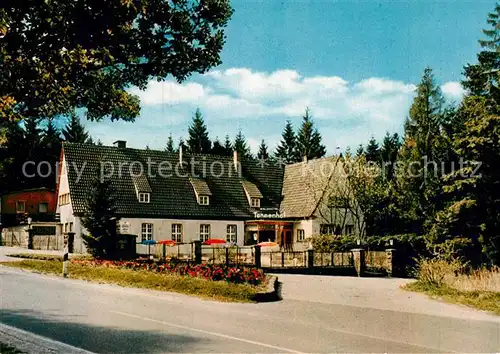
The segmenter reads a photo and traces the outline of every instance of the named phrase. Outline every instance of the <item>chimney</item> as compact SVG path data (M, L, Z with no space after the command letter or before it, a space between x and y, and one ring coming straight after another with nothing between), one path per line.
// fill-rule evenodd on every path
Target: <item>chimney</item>
M181 142L179 145L179 163L182 168L183 165L183 145Z
M126 144L127 142L122 140L118 140L114 142L113 145L118 148L126 148Z
M237 151L233 151L233 162L234 168L236 172L238 177L241 177L242 175L242 170L241 163L239 160L239 155Z
M239 162L238 152L237 151L233 151L233 161L235 169L238 170L238 166Z

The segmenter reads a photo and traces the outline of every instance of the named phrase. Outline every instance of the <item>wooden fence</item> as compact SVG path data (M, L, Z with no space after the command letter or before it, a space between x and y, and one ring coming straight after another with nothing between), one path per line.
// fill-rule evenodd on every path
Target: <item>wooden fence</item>
M304 251L281 251L251 246L233 246L217 245L209 246L200 244L199 249L201 262L207 264L219 264L231 266L245 265L258 267L270 272L278 272L287 271L326 274L362 275L383 276L392 274L394 250L382 251L376 251L354 250L346 252L316 252L312 249ZM195 262L196 258L195 253L195 243L186 243L168 247L160 244L152 245L138 245L142 250L142 254L149 254L159 259L163 258L183 262Z

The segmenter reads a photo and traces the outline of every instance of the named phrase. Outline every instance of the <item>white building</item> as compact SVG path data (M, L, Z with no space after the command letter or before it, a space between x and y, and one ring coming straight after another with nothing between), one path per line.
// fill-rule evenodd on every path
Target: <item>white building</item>
M311 235L322 233L356 233L355 223L347 217L339 224L339 212L334 213L327 207L330 190L341 181L337 177L342 168L337 157L314 160L286 166L271 162L264 163L254 160L239 161L237 153L232 156L198 155L183 154L182 149L176 154L160 151L127 148L125 142L117 141L114 147L64 143L61 155L61 165L57 190L58 198L57 211L60 215L62 233L75 232L74 251L84 253L85 248L81 235L87 232L81 224L92 183L97 178L109 181L115 192L115 197L121 232L137 235L137 243L147 239L166 240L187 243L195 240L222 239L241 245L270 240L278 243L286 248L305 248ZM331 173L325 173L329 167Z

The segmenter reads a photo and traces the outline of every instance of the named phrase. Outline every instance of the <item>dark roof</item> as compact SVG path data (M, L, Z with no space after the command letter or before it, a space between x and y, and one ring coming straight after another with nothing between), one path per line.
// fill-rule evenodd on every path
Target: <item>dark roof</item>
M111 147L86 144L63 143L63 151L66 160L71 198L75 214L80 214L84 211L89 189L94 179L101 175L101 166L106 167L102 176L110 181L116 192L117 207L119 216L163 218L229 219L242 219L253 218L253 211L250 206L241 182L246 180L255 184L262 194L261 207L278 208L281 201L284 168L279 166L264 166L253 160L241 161L241 175L236 171L232 157L209 155L195 155L183 154L184 164L180 166L178 154L161 151ZM151 189L150 203L139 203L136 193L134 181L129 170L132 169L134 176L140 166L143 166L143 172ZM203 180L212 195L209 205L199 205L191 180Z

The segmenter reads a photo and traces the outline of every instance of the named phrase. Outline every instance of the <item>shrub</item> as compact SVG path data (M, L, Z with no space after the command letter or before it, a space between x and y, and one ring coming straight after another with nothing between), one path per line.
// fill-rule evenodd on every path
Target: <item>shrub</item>
M430 243L427 244L428 249L434 256L440 259L451 262L456 259L463 261L472 259L470 256L473 251L474 247L472 242L470 239L462 238L455 238L453 239L448 239L441 243L434 244Z
M340 252L347 251L351 249L356 247L356 243L355 238L351 236L335 235L316 235L312 237L312 244L315 251L322 253Z
M456 259L452 261L447 261L443 259L438 258L434 258L430 259L421 258L417 263L417 270L416 274L418 279L419 280L424 283L434 285L440 287L446 284L446 279L452 277L456 277L460 272L464 271L464 267L463 263Z
M255 268L245 267L241 268L231 267L227 267L220 265L203 264L197 265L170 262L166 263L162 262L153 262L145 259L141 259L134 261L110 261L93 259L95 260L76 260L72 263L83 265L116 268L122 268L134 270L142 270L160 273L192 277L215 281L225 281L237 284L243 284L258 285L262 283L265 277L264 272Z

